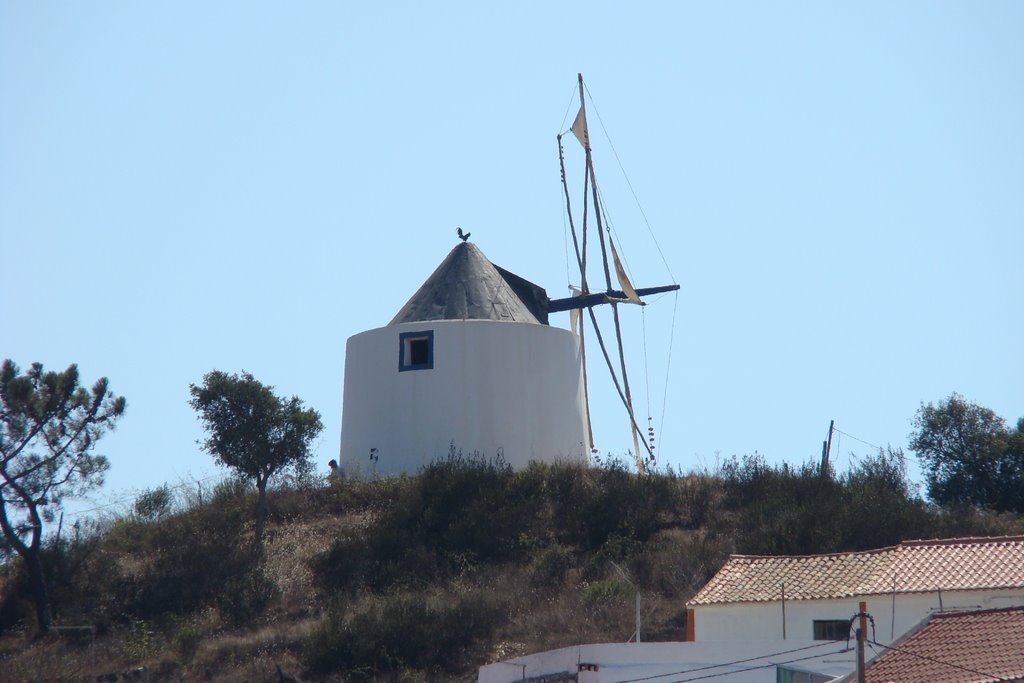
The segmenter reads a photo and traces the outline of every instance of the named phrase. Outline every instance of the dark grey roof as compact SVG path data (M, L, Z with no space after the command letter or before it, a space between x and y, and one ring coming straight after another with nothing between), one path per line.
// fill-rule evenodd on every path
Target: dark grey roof
M547 297L544 289L522 278L494 266L473 243L464 242L457 245L392 320L389 324L438 320L458 320L475 319L524 322L538 324L547 324Z

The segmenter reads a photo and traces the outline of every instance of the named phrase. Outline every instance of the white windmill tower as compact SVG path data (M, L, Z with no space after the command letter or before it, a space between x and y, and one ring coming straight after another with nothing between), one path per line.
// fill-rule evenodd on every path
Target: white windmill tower
M582 363L578 338L571 331L547 325L548 299L544 289L492 264L474 244L464 241L457 245L387 326L354 335L347 341L341 443L341 466L348 475L415 473L424 465L447 456L451 447L490 458L500 455L517 470L531 461L586 461L589 449Z

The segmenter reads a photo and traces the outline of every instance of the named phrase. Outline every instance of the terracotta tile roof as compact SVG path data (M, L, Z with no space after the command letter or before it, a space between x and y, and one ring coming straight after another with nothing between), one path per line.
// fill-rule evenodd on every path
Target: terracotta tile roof
M755 556L733 555L708 583L689 601L689 605L771 601L780 600L784 591L786 600L830 599L891 593L894 589L898 593L1009 588L1024 588L1024 536L973 538L903 542L899 545L877 550L806 556Z
M977 683L1024 679L1024 606L1005 609L935 614L919 629L894 644L893 650L875 646L882 653L868 665L864 675L868 683Z

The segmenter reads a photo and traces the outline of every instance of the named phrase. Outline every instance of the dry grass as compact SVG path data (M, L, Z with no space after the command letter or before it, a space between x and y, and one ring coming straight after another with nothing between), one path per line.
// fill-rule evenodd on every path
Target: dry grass
M359 523L361 519L351 515L341 519L325 518L298 521L291 524L275 525L268 530L267 539L264 551L264 568L268 577L273 581L281 595L281 602L295 613L316 613L324 598L318 594L308 562L312 557L327 550L339 535L347 533L348 524Z

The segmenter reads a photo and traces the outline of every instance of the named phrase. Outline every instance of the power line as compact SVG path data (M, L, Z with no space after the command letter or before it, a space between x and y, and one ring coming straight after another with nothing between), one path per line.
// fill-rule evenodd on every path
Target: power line
M875 449L882 450L879 446L875 445L857 437L842 431L837 428L833 428L833 432L834 431L845 436L868 446Z
M80 518L91 512L95 512L130 503L132 499L137 498L140 492L137 490L131 490L130 492L126 492L115 499L111 502L83 510L78 510L71 512L66 512L65 516L69 518ZM203 484L215 479L222 479L224 475L216 474L212 474L202 479L198 479L177 484L166 487L172 491L184 491L197 484Z
M705 666L691 669L687 669L639 678L618 680L614 683L634 683L672 676L692 673L750 662L771 657L776 657L825 646L834 645L836 641L825 641L816 644L779 652L756 656L724 663ZM828 655L813 655L805 659ZM746 670L752 670L764 667L754 667ZM849 651L844 648L841 652Z
M736 671L729 671L703 675L698 677L678 679L668 683L688 683L694 681L739 674L757 670L775 667L816 658L845 653L851 651L845 648L840 650L819 655L810 655L779 662L772 662L762 665L742 668Z
M879 446L871 443L852 435L842 431L837 428L833 428L835 432L843 435L879 451L884 450ZM904 464L908 463L908 458L902 451L902 449L898 449L894 451L890 448L890 454L899 458Z
M875 641L868 640L869 644L874 645L920 659L957 669L984 677L988 680L1008 682L1014 680L1020 680L1016 678L1012 679L1004 678L993 674L976 670L946 661L912 652L908 650L892 646L884 645Z

